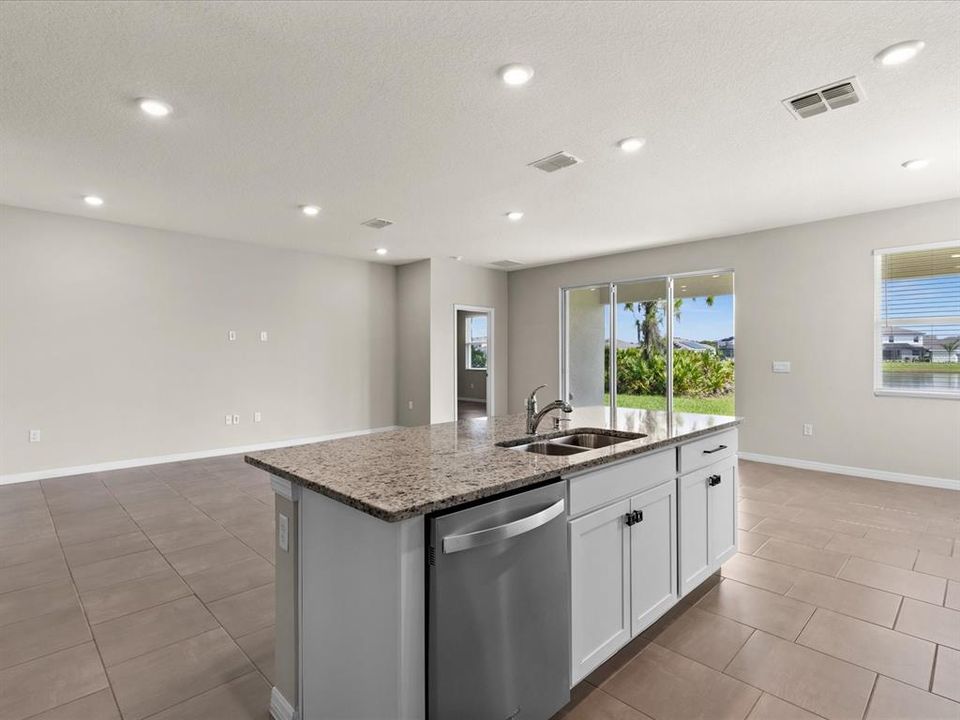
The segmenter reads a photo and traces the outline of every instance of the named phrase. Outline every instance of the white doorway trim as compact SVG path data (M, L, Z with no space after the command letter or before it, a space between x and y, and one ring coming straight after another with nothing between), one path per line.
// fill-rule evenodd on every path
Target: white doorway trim
M459 348L458 333L458 312L467 312L488 314L488 338L486 396L486 407L487 417L493 417L495 413L494 389L495 385L495 309L491 307L459 304L455 304L453 310L453 361L454 365L453 384L454 419L459 419L458 395L458 379L459 363L458 352Z

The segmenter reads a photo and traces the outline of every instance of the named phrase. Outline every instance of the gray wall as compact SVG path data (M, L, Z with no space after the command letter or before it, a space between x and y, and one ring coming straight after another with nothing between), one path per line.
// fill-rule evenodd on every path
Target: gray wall
M430 260L431 266L430 300L431 312L430 341L430 399L431 407L430 422L435 423L456 420L456 401L455 304L494 308L494 337L493 360L494 390L494 414L506 414L508 393L508 281L506 272L467 265L447 258L434 258Z
M469 399L485 401L487 392L486 370L473 370L466 367L467 354L466 349L466 318L479 314L459 311L457 317L457 396L461 399Z
M22 209L0 206L0 474L12 473L230 447L392 425L395 421L395 269L389 266ZM240 426L225 426L225 413L241 415ZM28 430L41 429L41 443L28 443ZM269 332L268 343L258 341L261 329ZM226 340L230 328L239 334L235 342ZM262 422L254 425L253 412L262 412Z
M938 202L698 242L668 246L510 273L510 377L513 388L529 388L545 382L554 385L558 378L558 287L592 282L733 267L736 276L737 412L746 418L741 430L741 451L938 478L960 479L960 403L953 400L873 396L873 334L874 296L873 249L960 239L960 199ZM792 360L792 374L771 374L772 360ZM511 393L510 411L522 410L522 394ZM802 436L802 423L814 423L814 437Z
M397 329L397 423L406 426L416 426L430 423L430 385L431 381L430 348L430 282L431 260L425 260L397 267L396 325Z

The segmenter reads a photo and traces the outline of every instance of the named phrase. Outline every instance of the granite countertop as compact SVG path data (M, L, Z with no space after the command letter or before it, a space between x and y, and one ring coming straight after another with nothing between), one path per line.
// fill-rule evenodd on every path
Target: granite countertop
M393 522L491 496L560 476L564 473L600 465L739 425L738 417L676 413L669 419L667 412L619 409L615 424L611 422L607 408L587 407L573 411L566 429L554 432L551 418L545 418L536 439L546 439L588 428L643 434L647 436L569 456L548 456L502 448L495 444L526 438L524 414L500 416L401 429L253 453L245 457L246 462L315 492L321 493L383 520Z

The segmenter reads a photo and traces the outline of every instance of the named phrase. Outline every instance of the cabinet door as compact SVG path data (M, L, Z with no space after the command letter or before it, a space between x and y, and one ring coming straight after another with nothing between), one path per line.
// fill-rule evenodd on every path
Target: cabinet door
M708 518L710 556L713 569L719 568L721 564L734 555L737 550L737 519L736 466L735 461L727 461L713 466L707 470L711 473L707 478L709 499Z
M677 584L676 479L631 498L631 511L634 515L634 524L630 527L631 559L631 609L632 637L638 634L666 612L677 600Z
M624 519L630 509L630 500L624 500L570 522L572 646L572 660L571 679L574 685L624 645L630 638L629 575L629 532Z
M679 588L681 597L696 587L714 571L710 553L708 525L709 499L707 480L709 472L699 470L679 478L679 508L678 512L679 534Z

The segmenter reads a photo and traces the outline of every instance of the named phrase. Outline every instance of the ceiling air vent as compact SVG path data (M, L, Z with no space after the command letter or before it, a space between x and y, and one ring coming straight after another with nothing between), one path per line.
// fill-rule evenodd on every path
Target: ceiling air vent
M503 260L491 263L494 266L505 269L511 269L522 266L523 263L511 260Z
M360 224L375 229L382 229L389 226L393 224L393 222L382 218L373 218Z
M865 97L861 87L854 76L798 95L784 100L782 104L796 117L805 119L831 110L835 110L858 102Z
M569 153L562 151L530 163L529 166L539 169L545 172L551 173L564 168L581 163L581 160Z

